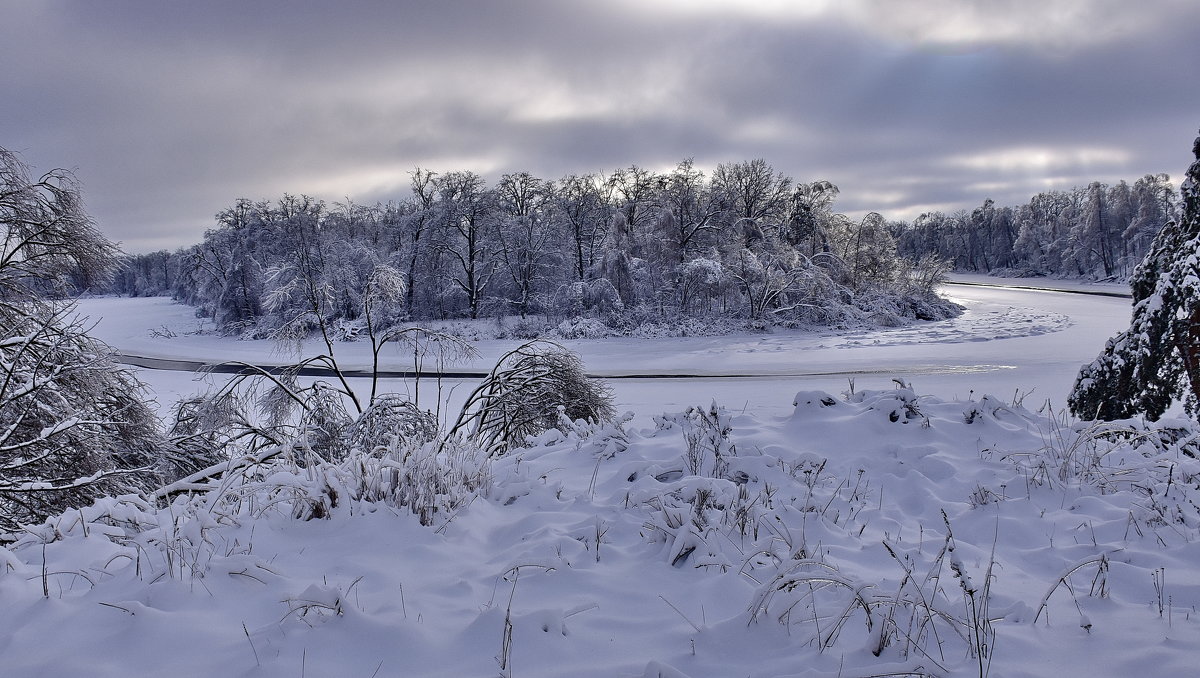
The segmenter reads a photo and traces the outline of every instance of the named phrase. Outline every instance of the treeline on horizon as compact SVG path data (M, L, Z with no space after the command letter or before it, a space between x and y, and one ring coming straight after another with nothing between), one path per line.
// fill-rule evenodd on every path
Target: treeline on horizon
M128 257L109 292L138 296L170 294L228 330L268 335L303 311L327 321L358 322L373 280L403 287L403 298L388 313L411 320L536 315L552 319L593 318L619 330L663 320L724 318L752 324L894 324L908 318L938 318L954 311L932 293L946 269L1100 278L1127 276L1159 229L1176 213L1176 197L1165 175L1147 176L1134 183L1041 193L1021 207L997 207L990 200L971 212L925 214L910 223L887 220L876 212L855 220L833 210L838 188L828 181L798 182L758 160L718 165L709 177L685 160L670 172L658 173L634 166L609 174L570 175L556 181L522 172L505 175L492 187L474 172L411 171L411 197L370 206L347 202L330 205L306 196L286 195L274 202L241 199L216 215L216 226L192 247Z
M890 227L902 255L907 257L938 256L949 262L954 270L989 273L999 272L1020 276L1050 276L1089 279L1126 280L1147 252L1153 239L1165 224L1178 218L1180 199L1167 174L1147 175L1130 184L1123 180L1111 186L1098 182L1066 191L1049 191L1036 194L1028 203L1018 206L998 206L990 199L977 208L948 215L940 212L924 213L911 223L893 223Z

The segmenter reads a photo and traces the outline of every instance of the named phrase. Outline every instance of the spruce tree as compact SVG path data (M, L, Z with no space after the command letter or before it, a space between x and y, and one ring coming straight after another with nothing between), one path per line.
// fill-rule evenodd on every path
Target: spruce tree
M1133 309L1130 327L1107 341L1104 349L1094 361L1081 369L1068 401L1071 411L1080 418L1110 420L1130 417L1141 414L1152 420L1159 419L1174 400L1184 397L1188 412L1194 416L1200 405L1200 140L1199 136L1192 147L1195 158L1182 185L1183 211L1180 220L1167 223L1156 237L1147 255L1135 269L1130 281L1133 300Z

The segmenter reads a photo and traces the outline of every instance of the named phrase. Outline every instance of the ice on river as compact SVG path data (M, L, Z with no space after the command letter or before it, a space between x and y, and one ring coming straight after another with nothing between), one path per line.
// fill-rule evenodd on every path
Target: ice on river
M713 337L572 340L561 342L581 355L589 372L601 376L636 375L689 375L701 378L677 382L657 379L611 381L621 408L644 414L716 400L734 407L787 415L790 393L801 388L818 388L835 393L848 389L853 378L856 388L885 388L895 376L913 383L922 392L951 398L990 393L1011 397L1019 391L1038 403L1049 400L1061 406L1080 366L1095 357L1106 338L1127 326L1131 306L1128 299L1028 290L949 285L944 292L967 308L960 318L868 332L808 332L788 331ZM128 355L220 362L233 359L267 364L287 362L289 355L267 340L243 341L213 335L211 325L195 318L192 309L163 298L99 298L80 301L80 311L96 322L95 334ZM201 387L185 375L140 371L165 405ZM481 356L474 364L457 366L462 369L485 370L516 341L477 341ZM368 345L362 342L337 345L338 358L345 367L366 368L370 363ZM409 366L403 354L385 352L383 368L402 370ZM390 389L404 392L405 384L389 384Z

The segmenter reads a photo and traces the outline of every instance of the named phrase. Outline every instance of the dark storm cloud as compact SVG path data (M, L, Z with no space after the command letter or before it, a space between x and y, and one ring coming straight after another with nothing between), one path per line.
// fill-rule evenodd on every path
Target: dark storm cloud
M926 209L969 209L987 198L1016 205L1040 190L1182 170L1200 118L1200 92L1192 82L1200 48L1186 33L1200 18L1195 2L1004 2L791 2L725 3L666 0L650 4L562 2L439 2L35 3L1 0L0 51L5 96L0 99L0 145L19 151L37 168L75 167L100 226L134 252L195 242L217 212L241 196L257 199L304 192L332 201L389 199L406 196L407 171L417 164L437 170L472 169L494 179L506 171L524 170L550 177L637 165L664 169L689 156L702 166L761 157L799 180L828 179L842 187L840 209L909 218Z

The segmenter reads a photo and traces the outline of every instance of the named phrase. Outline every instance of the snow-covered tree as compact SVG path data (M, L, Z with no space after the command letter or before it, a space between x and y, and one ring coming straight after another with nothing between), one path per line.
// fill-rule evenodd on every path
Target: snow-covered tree
M703 172L695 168L693 159L689 158L680 162L672 173L666 176L662 191L663 205L660 217L659 229L668 251L680 265L684 263L698 250L705 245L705 238L718 229L717 219L722 210L720 203L708 188Z
M793 191L788 218L785 225L785 234L788 242L806 252L809 257L814 257L819 253L826 253L830 251L830 236L835 218L833 211L833 202L839 192L837 185L825 180L819 180L807 183L798 183Z
M855 290L891 281L896 275L901 265L896 253L895 244L886 227L886 222L880 214L871 212L857 223L844 219L832 233L833 248L844 264L844 284Z
M598 179L592 175L569 175L558 181L554 188L553 203L556 214L562 225L562 231L568 235L566 247L570 249L575 279L582 282L598 260L603 257L602 246L607 234L610 220L609 207Z
M1154 240L1150 251L1135 270L1130 282L1133 299L1133 313L1130 327L1109 340L1096 360L1081 369L1069 401L1072 412L1079 417L1109 420L1128 417L1143 413L1152 420L1159 418L1174 400L1184 395L1189 411L1195 414L1200 404L1200 137L1192 148L1197 160L1190 167L1182 187L1183 210L1181 219L1166 224Z
M153 476L161 442L155 416L142 398L140 384L111 360L111 349L89 336L82 321L75 318L71 304L54 300L69 291L70 279L89 284L104 282L115 263L116 247L97 231L84 209L73 176L57 169L34 181L18 156L0 148L0 442L0 532L7 532L103 494L144 486Z
M503 175L498 187L498 202L496 231L501 268L507 273L506 295L522 318L544 306L538 297L544 297L552 279L564 260L557 246L563 240L549 217L553 187L525 172Z
M438 203L441 208L437 225L440 230L438 248L451 264L444 274L455 291L462 294L470 318L479 318L492 277L496 272L496 244L491 216L496 198L495 192L487 188L482 177L469 171L447 173L432 179L440 199Z
M717 165L712 178L712 189L723 202L728 212L727 219L732 226L742 219L753 220L761 226L781 221L791 196L791 178L777 171L763 159L759 158L752 161Z

